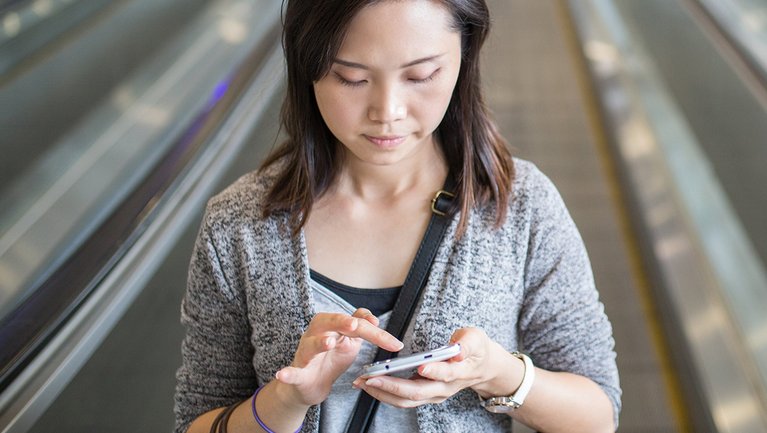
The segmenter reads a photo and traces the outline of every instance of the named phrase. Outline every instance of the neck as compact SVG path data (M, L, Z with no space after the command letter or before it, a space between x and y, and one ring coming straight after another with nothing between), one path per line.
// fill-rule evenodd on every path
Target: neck
M440 148L432 139L429 144L415 154L395 164L385 165L371 164L358 159L346 152L343 166L337 184L338 190L365 200L393 199L409 192L422 190L430 193L441 188L447 174L447 164Z

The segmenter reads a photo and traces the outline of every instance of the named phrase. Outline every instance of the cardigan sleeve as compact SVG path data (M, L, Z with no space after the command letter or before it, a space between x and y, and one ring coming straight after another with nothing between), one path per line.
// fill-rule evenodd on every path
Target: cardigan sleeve
M552 371L565 371L588 377L602 388L612 402L616 428L621 407L621 395L611 326L599 299L586 250L581 237L558 192L549 179L536 169L529 174L532 178L526 192L531 213L528 252L525 265L525 294L518 324L521 344L537 366Z
M251 342L245 295L229 284L227 277L237 270L230 260L233 251L226 251L225 236L212 230L207 213L195 244L188 273L187 290L181 305L181 321L187 330L182 345L182 364L177 373L177 383L175 395L175 433L184 433L194 419L206 412L247 398L256 387L256 377L252 363L254 352Z

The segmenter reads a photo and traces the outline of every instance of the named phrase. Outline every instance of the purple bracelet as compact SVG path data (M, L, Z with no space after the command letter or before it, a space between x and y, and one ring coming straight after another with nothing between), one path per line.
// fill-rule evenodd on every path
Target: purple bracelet
M268 433L275 433L274 431L267 427L258 415L256 408L256 398L259 393L265 385L261 385L255 392L251 400L252 412L255 420L259 425L262 429ZM295 433L299 433L303 426L303 422L296 431Z

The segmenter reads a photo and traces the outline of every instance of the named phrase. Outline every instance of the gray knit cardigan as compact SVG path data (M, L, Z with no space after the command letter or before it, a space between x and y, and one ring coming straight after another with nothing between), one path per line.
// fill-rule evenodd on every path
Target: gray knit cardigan
M532 163L515 159L516 175L505 224L494 230L495 214L491 206L475 209L469 214L467 230L460 240L455 239L457 215L438 250L424 294L404 345L412 352L436 347L448 341L454 329L477 326L509 351L521 350L529 354L537 366L552 371L566 371L586 376L600 385L613 403L616 425L621 403L611 326L599 301L584 244L555 187ZM304 236L291 237L286 214L262 218L263 201L277 171L275 166L263 172L247 174L209 201L190 264L187 290L180 315L187 331L182 345L183 363L178 371L175 401L176 432L184 432L193 419L205 412L249 397L259 385L270 381L278 370L290 364L300 338L315 312L309 288L309 269ZM417 416L420 432L496 432L512 430L509 416L489 413L479 406L476 394L467 388L442 403L417 407ZM319 432L320 406L311 407L307 415L302 432Z

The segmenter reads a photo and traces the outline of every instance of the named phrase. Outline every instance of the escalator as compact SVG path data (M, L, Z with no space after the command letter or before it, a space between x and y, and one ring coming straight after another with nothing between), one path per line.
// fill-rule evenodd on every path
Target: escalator
M1 96L3 132L3 182L0 188L0 423L4 431L27 431L81 368L128 309L178 238L182 235L252 134L260 118L272 107L282 85L279 27L280 6L270 1L144 1L70 2L18 2L2 4L5 35L0 46L3 70Z
M0 1L0 101L3 136L0 174L0 432L169 431L172 427L174 373L180 362L179 308L192 246L206 198L259 164L278 139L283 70L279 41L280 3L270 0L209 1L87 0ZM613 323L625 402L618 432L767 432L765 327L762 323L767 285L764 281L767 205L763 191L767 116L758 26L745 33L737 17L752 23L760 13L759 0L642 0L489 0L494 26L483 62L487 101L516 155L535 162L557 185L585 240L603 303Z
M599 99L620 176L655 301L678 379L683 389L693 431L738 432L767 432L767 298L767 240L764 223L767 219L767 196L763 187L767 182L762 166L767 159L767 61L767 2L761 0L569 1L578 26L582 48Z

